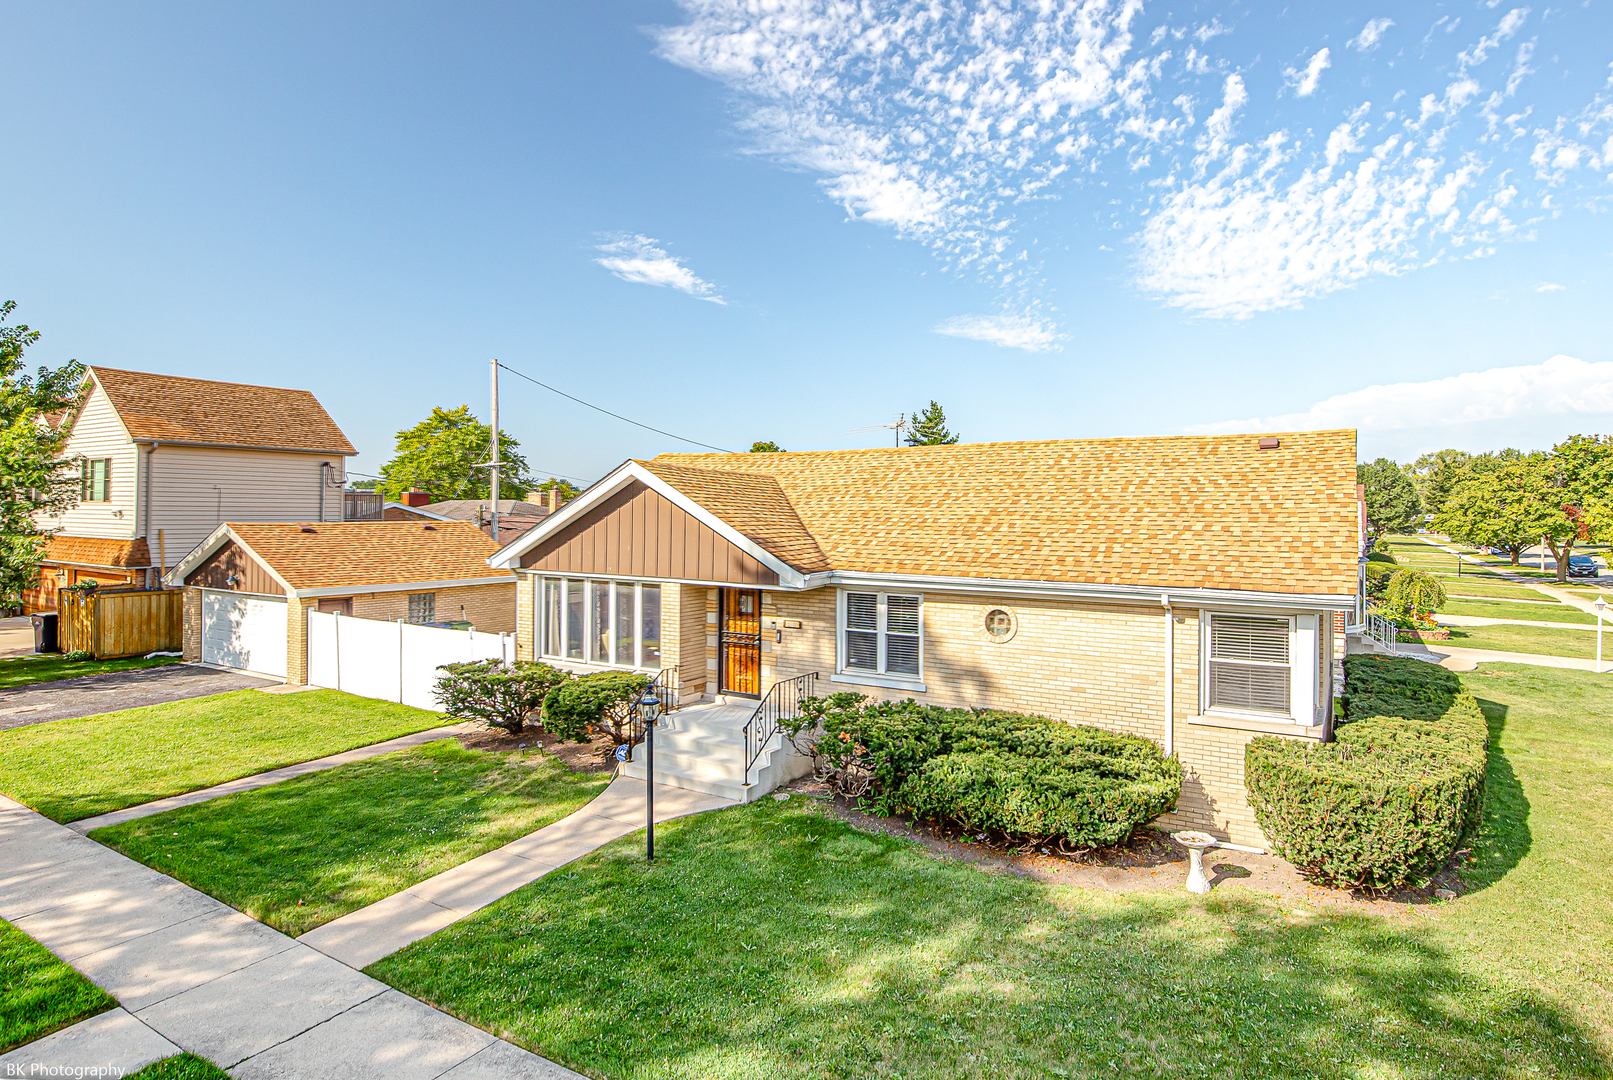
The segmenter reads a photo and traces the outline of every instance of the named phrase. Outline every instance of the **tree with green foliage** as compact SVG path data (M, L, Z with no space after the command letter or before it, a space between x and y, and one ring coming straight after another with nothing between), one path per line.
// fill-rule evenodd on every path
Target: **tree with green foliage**
M5 325L17 306L13 300L0 304L0 609L19 606L23 592L37 585L46 537L38 529L38 516L56 516L73 506L78 494L78 461L63 455L84 382L85 366L73 360L54 369L41 367L31 376L23 370L23 355L42 335L25 324Z
M1456 486L1470 474L1474 456L1461 450L1446 449L1421 455L1409 468L1409 474L1417 488L1425 513L1438 514Z
M428 491L434 501L490 498L491 428L472 415L467 404L454 409L434 408L429 417L413 427L396 433L395 457L382 466L379 490L390 500L399 500L407 490ZM525 496L527 464L514 437L500 431L500 499L520 499Z
M1608 483L1613 479L1613 436L1591 436L1575 435L1548 451L1531 454L1523 466L1525 518L1533 534L1542 537L1556 562L1556 579L1566 583L1570 557L1576 544L1592 541L1604 527L1599 509L1607 498Z
M1497 547L1508 551L1512 565L1518 565L1523 551L1540 538L1526 491L1526 474L1520 461L1481 471L1472 471L1456 485L1433 520L1431 527L1453 539L1483 548Z
M960 436L950 431L947 426L944 410L933 398L924 411L915 415L907 425L906 443L910 446L952 445L960 442Z
M750 449L749 453L780 453L785 452L783 447L777 443L772 441L755 441Z
M569 501L581 493L577 487L568 481L552 477L547 480L532 486L527 490L536 497L527 501L546 502L549 491L558 487L562 503Z
M1387 458L1380 458L1368 463L1358 464L1357 482L1365 486L1365 503L1369 534L1375 539L1389 533L1413 533L1418 525L1421 513L1421 505L1415 485L1398 464Z
M1384 598L1388 615L1392 618L1410 618L1427 617L1442 607L1447 601L1446 591L1438 579L1427 571L1405 568L1396 571L1389 579Z

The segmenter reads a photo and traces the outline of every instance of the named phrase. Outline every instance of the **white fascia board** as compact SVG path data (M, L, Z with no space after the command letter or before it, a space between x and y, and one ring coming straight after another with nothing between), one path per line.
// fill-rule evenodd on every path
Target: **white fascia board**
M555 513L547 516L536 526L488 559L488 564L496 568L519 569L519 558L539 542L636 480L679 507L733 545L776 573L779 579L778 588L797 590L805 588L806 576L740 533L708 510L636 462L630 460Z
M886 590L939 591L981 595L1012 595L1050 599L1079 600L1145 604L1158 608L1164 599L1173 605L1200 608L1284 609L1310 611L1354 610L1354 595L1280 593L1231 590L1043 582L1015 580L829 571L806 576L803 590L832 585L869 587Z
M484 577L386 584L358 584L291 590L287 593L298 598L318 598L322 597L363 595L381 593L431 591L442 589L497 584L514 584L516 579L513 574Z

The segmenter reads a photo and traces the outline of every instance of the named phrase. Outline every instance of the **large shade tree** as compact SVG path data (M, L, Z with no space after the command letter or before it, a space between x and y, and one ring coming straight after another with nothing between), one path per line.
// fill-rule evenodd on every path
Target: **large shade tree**
M1398 464L1387 458L1381 458L1358 465L1357 482L1365 486L1364 496L1369 533L1374 539L1390 533L1409 533L1415 531L1422 513L1421 504L1414 482Z
M1455 486L1434 519L1433 528L1456 540L1487 548L1499 548L1508 552L1512 565L1518 565L1523 550L1539 540L1540 535L1535 529L1534 511L1527 493L1526 467L1519 461L1496 468L1471 473Z
M1458 484L1470 474L1474 459L1472 454L1454 449L1446 449L1423 454L1410 467L1409 472L1420 498L1425 513L1438 514Z
M420 423L396 434L395 457L381 467L378 488L387 499L398 500L406 490L428 491L434 501L465 499L486 499L490 497L491 426L481 423L470 411L467 404L454 409L436 408ZM527 464L515 439L500 431L500 499L522 499L528 489Z
M84 380L84 367L75 360L54 369L41 367L30 376L23 367L24 352L42 336L25 324L5 325L17 306L13 300L0 304L0 609L19 606L23 592L36 585L44 552L44 538L36 522L40 516L56 516L73 505L78 495L78 462L63 457L72 417Z
M1550 452L1531 454L1524 465L1526 506L1532 533L1541 537L1556 562L1557 581L1566 582L1569 562L1575 546L1607 535L1607 525L1601 509L1606 503L1609 482L1613 480L1613 436L1592 436L1576 435L1553 447Z

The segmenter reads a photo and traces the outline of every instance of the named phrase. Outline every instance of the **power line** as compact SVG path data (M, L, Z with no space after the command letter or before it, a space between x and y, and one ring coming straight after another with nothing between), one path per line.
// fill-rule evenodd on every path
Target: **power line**
M567 399L614 418L649 431L683 442L724 453L734 453L729 450L677 435L636 421L607 410L557 389L501 363L498 367Z

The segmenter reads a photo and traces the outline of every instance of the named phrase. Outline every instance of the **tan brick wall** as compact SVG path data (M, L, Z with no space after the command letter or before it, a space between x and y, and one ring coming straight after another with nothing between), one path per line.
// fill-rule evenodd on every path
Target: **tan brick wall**
M516 591L516 660L532 660L536 658L535 626L535 610L538 579L533 575L519 574L517 578Z
M914 699L945 706L984 706L1031 713L1138 735L1164 743L1166 619L1163 609L1016 599L999 602L963 595L926 592L924 603L924 692L829 681L835 666L835 589L826 588L807 593L765 593L763 607L763 685L817 670L819 693L856 689L877 699ZM1243 749L1258 732L1191 724L1199 709L1199 619L1196 611L1177 608L1174 613L1174 744L1185 775L1178 811L1161 819L1163 825L1206 829L1224 840L1255 847L1267 846L1248 807L1243 778ZM987 640L981 628L989 607L1005 607L1016 615L1015 637L1003 644ZM801 629L783 629L785 619L801 620ZM784 641L775 645L775 621ZM714 670L716 649L707 649Z
M435 608L437 621L458 621L462 619L471 622L476 630L492 633L512 633L517 631L517 597L515 583L503 583L430 590L435 593ZM353 596L353 617L393 621L408 618L408 592L383 592Z
M287 597L287 683L295 685L308 685L307 645L307 610L317 610L317 600L300 600L295 597Z
M184 596L182 604L182 659L188 662L199 662L201 657L202 611L202 591L199 587L189 586L184 588Z

